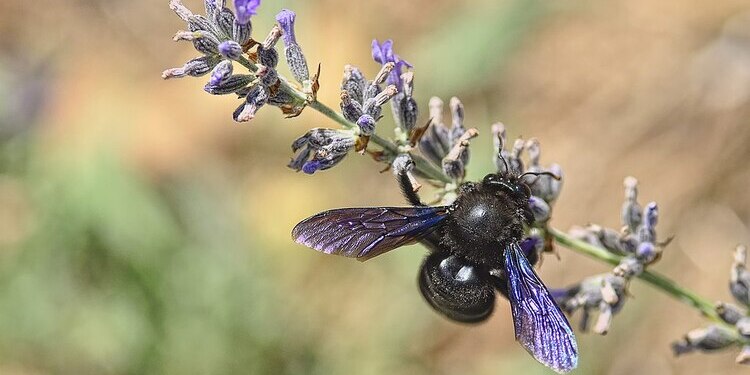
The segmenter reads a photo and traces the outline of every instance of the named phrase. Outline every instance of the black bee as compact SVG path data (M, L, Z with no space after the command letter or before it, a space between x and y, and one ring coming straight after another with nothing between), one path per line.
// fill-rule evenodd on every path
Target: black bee
M399 176L399 182L408 201L414 207L379 207L335 209L323 212L302 221L291 231L294 241L324 253L342 255L364 261L396 248L419 241L432 250L421 266L418 278L419 288L426 301L437 311L452 320L468 323L480 322L488 318L494 309L496 289L510 300L517 341L540 362L558 372L567 372L576 367L578 357L576 340L570 325L533 268L536 259L535 252L530 252L531 263L519 245L524 237L524 229L534 221L529 206L530 190L523 177L534 173L520 175L507 172L487 175L480 183L468 182L461 185L455 202L449 206L430 207L422 203L417 194L413 191L406 175Z

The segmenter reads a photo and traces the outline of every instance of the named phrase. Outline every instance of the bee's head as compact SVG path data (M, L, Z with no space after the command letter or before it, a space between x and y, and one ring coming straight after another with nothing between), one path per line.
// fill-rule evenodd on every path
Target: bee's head
M516 199L523 200L527 200L531 197L531 192L529 187L520 176L516 176L505 173L487 174L481 183L490 188L505 192Z

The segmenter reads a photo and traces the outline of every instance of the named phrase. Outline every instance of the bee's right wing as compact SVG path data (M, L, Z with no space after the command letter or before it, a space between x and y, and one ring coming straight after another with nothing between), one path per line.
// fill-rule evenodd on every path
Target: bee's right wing
M509 294L517 341L540 362L559 373L569 372L577 366L578 354L576 339L572 330L565 316L552 297L546 287L537 275L518 244L513 242L505 250L505 268Z
M440 207L390 207L348 208L336 209L323 212L306 219L295 226L292 232L292 237L296 242L327 254L334 254L357 258L361 262L401 246L416 242L434 230L448 215L447 206Z

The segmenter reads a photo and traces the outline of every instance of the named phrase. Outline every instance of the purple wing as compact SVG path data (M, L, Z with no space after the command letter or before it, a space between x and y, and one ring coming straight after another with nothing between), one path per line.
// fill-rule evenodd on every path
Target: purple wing
M578 357L576 340L573 332L566 318L551 296L546 287L536 274L532 266L522 253L522 249L515 242L505 249L505 268L508 281L511 306L515 329L516 340L538 361L559 373L569 372L577 366Z
M373 207L371 208L348 208L329 210L308 218L296 225L292 232L292 237L296 242L327 254L335 254L356 258L363 261L404 245L415 242L435 229L447 216L447 207Z

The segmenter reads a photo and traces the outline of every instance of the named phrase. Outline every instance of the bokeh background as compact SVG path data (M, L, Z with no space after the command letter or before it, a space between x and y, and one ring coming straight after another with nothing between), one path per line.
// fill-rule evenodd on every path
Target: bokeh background
M289 232L296 221L326 208L354 205L391 205L403 202L392 178L367 158L352 156L334 170L309 176L287 170L290 142L310 127L336 125L309 109L296 119L284 120L276 109L266 108L248 125L231 122L235 99L204 94L201 79L161 81L161 70L180 65L195 54L190 45L171 42L172 34L185 26L167 7L168 0L106 1L102 0L0 1L0 374L550 374L515 344L506 300L499 301L494 318L480 326L462 326L444 320L422 302L414 280L425 249L413 245L364 264L316 253L291 242ZM618 227L624 175L641 179L641 200L661 203L661 236L676 235L655 268L710 299L729 300L728 272L735 244L750 241L750 5L744 0L544 0L264 1L254 21L256 38L263 38L277 11L286 6L298 12L298 38L312 64L323 63L321 101L336 106L343 64L356 64L371 76L378 68L368 55L371 38L394 38L397 52L415 65L418 99L424 114L429 96L459 96L466 105L467 123L484 134L474 144L470 178L479 178L492 169L489 124L503 120L512 136L539 137L545 162L560 162L566 173L565 187L555 210L554 225L563 228L591 222ZM578 374L741 374L749 370L734 364L735 351L673 358L668 344L704 322L696 311L636 281L631 287L632 298L605 337L579 333L581 362ZM549 285L566 285L609 268L561 248L560 261L548 256L540 272ZM200 0L186 0L187 6L200 11Z

